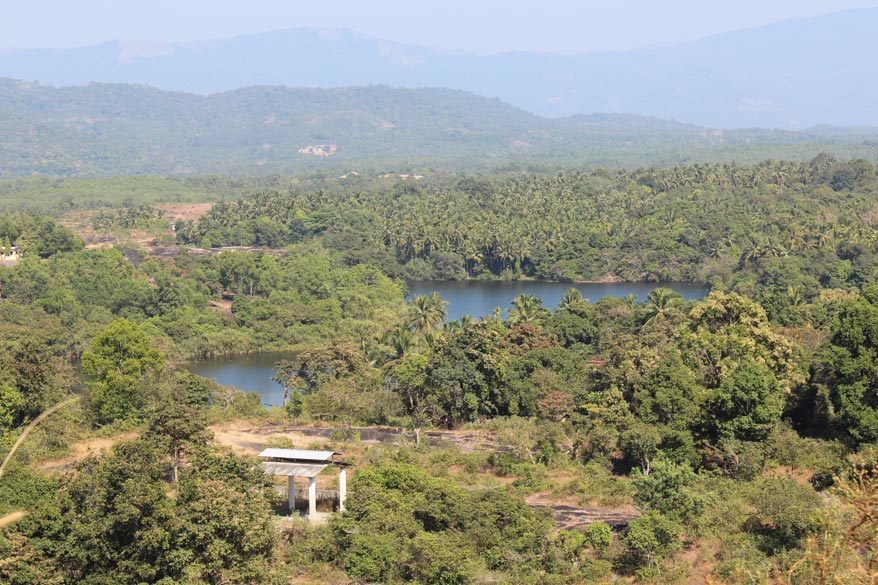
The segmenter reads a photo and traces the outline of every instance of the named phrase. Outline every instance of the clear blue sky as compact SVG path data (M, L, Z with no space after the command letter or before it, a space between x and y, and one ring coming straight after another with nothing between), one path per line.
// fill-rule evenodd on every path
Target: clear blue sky
M553 51L571 53L632 48L690 40L714 33L760 25L789 18L812 16L849 8L878 6L878 0L520 0L405 0L0 0L0 48L73 47L119 38L171 41L210 39L301 26L349 28L379 38L434 47L488 53L511 50Z

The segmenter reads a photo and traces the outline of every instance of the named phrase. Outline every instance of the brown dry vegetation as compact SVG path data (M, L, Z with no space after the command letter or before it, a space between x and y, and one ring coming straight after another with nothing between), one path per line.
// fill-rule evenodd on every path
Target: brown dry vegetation
M206 203L172 203L156 205L155 207L165 211L165 216L168 220L173 222L178 220L187 221L193 221L197 220L214 206L214 202Z
M156 233L139 230L114 230L110 232L97 232L92 225L92 219L102 211L96 210L70 212L58 220L59 224L69 229L85 241L87 248L112 247L120 242L135 243L151 252L151 245L156 238ZM214 203L170 203L152 206L163 211L169 226L162 235L173 237L173 232L170 228L171 224L179 220L184 221L196 221L213 207Z
M26 516L26 512L21 511L17 511L6 515L7 516L0 517L0 528L10 525Z
M69 467L78 462L91 456L99 456L106 453L118 442L135 438L139 434L135 432L128 432L109 437L92 437L81 440L74 443L70 446L68 454L63 457L40 462L39 468L46 470L63 469Z
M268 446L332 449L332 441L328 438L334 429L326 427L285 426L271 423L254 424L247 421L233 421L214 425L211 429L214 433L216 442L230 448L237 454L254 456ZM599 520L616 527L624 526L640 513L631 506L581 506L576 496L560 495L549 489L527 496L526 501L530 506L551 508L558 528L584 527ZM488 432L463 431L433 431L424 435L434 444L446 446L459 453L492 452L501 446L496 436ZM354 461L367 455L369 450L383 443L405 444L412 442L409 436L397 430L387 429L356 428L350 430L360 433L361 440L344 444L343 458ZM514 482L514 478L497 475L490 469L482 469L478 473L497 485L508 485ZM576 479L576 475L569 471L555 469L550 475L551 482L562 484ZM447 467L448 474L455 477L468 475L463 465L454 464ZM334 487L335 474L318 476L318 487Z

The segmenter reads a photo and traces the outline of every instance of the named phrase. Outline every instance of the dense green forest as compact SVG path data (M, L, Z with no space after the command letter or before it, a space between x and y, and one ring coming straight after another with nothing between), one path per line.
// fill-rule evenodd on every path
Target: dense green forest
M768 162L753 166L708 165L610 172L506 173L451 176L402 181L358 176L318 183L286 193L272 190L236 201L218 203L198 221L176 225L179 241L209 247L232 245L276 247L317 238L327 247L342 252L347 263L369 262L390 273L417 279L502 278L534 278L546 280L694 281L739 289L767 303L767 293L786 293L790 286L809 299L823 287L839 287L844 281L866 282L872 279L876 213L874 195L878 182L873 165L862 159L843 164L824 154L806 163Z
M878 266L875 261L875 169L866 161L840 162L822 155L806 164L706 165L631 171L452 175L418 181L364 176L302 184L296 192L263 192L215 206L197 222L176 225L182 243L256 245L270 250L201 253L182 246L172 255L154 257L135 245L86 249L83 240L50 217L17 213L0 217L0 242L20 245L25 259L0 270L0 455L41 411L73 395L79 401L37 427L0 479L0 517L15 511L28 513L0 526L0 581L12 583L86 583L419 582L870 583L877 576L878 414L874 375L878 364ZM347 511L318 526L276 516L283 503L273 484L254 470L255 459L230 452L215 432L238 418L281 425L331 424L338 431L322 446L345 452L355 465ZM544 307L539 299L521 294L507 313L446 323L446 304L437 294L404 300L404 276L678 279L708 282L713 291L702 301L686 302L667 288L654 289L646 302L608 298L592 303L571 290L557 307ZM188 373L181 362L197 357L280 349L299 350L276 366L276 377L290 393L286 406L265 411L257 400ZM597 509L630 510L626 522L560 528L541 497ZM367 446L357 439L358 424L407 429L403 443ZM68 457L79 440L97 437L114 443L108 451L53 468L46 460ZM486 443L469 449L433 443L424 432L473 433ZM133 205L119 213L120 229L151 218L150 208Z
M754 162L769 158L810 159L824 149L841 158L877 158L878 134L875 129L817 128L800 132L765 130L715 130L672 121L618 114L599 114L558 119L541 118L499 101L464 92L438 88L402 89L380 86L322 89L252 87L208 96L162 91L140 85L100 84L60 88L0 78L0 177L44 176L97 177L125 174L198 175L213 173L241 176L346 168L399 170L410 166L467 169L490 168L510 162L600 166L669 165L688 162ZM298 152L310 146L337 145L335 155L319 157Z

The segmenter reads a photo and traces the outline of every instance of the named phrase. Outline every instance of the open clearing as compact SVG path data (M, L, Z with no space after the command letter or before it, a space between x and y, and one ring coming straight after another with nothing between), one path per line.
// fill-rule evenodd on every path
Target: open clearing
M273 423L263 423L255 426L245 421L236 421L212 426L216 442L229 447L238 454L254 456L267 446L284 446L307 449L330 449L331 435L338 427L318 427L290 426ZM551 509L558 528L568 529L584 527L601 520L616 529L621 529L640 514L633 506L607 507L595 506L583 507L571 502L569 498L560 498L548 492L541 492L527 497L525 502L534 507L546 507ZM428 440L431 445L452 447L464 453L483 452L492 452L506 449L491 433L471 431L431 431L423 433L423 440ZM359 455L373 445L413 443L414 437L398 429L367 427L353 427L348 431L359 434L359 441L355 448ZM496 477L498 484L508 483L508 478Z
M65 469L78 462L91 456L98 456L108 452L113 445L120 441L132 439L136 437L137 433L133 432L129 432L110 437L92 437L75 442L70 447L69 453L65 457L43 461L39 465L40 468L46 470L54 470Z

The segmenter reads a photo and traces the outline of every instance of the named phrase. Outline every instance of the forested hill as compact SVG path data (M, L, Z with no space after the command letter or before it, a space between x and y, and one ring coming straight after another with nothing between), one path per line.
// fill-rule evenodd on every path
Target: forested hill
M569 56L521 52L484 56L458 52L450 53L370 38L345 30L294 29L195 43L170 44L118 41L66 50L29 50L0 52L0 75L64 85L102 82L145 83L166 89L211 93L257 84L333 87L381 83L408 87L431 86L453 87L500 98L534 113L552 116L605 111L620 111L688 120L723 127L778 126L796 129L819 123L878 125L878 91L874 79L876 56L873 31L878 27L878 9L848 11L717 35L689 43L632 51Z
M80 87L57 88L7 79L0 81L0 176L49 175L73 176L228 173L242 175L367 165L376 168L439 163L470 168L512 162L552 162L594 165L662 165L693 160L754 160L764 158L810 158L825 148L841 158L877 158L878 132L865 128L836 133L825 127L814 133L752 130L718 131L666 120L629 115L607 114L555 119L541 118L496 100L461 91L435 88L401 89L379 86L327 89L253 87L207 96L157 90L146 86L97 84Z
M821 123L878 125L878 89L874 74L877 63L874 31L878 28L878 9L870 8L789 21L712 36L692 42L656 48L571 56L518 52L486 56L435 50L366 37L348 30L291 29L202 42L168 44L131 41L116 41L72 49L0 51L0 75L63 85L79 85L91 82L144 83L165 89L209 93L262 84L319 87L383 84L409 87L436 86L456 88L498 98L540 115L557 116L606 111L625 112L680 119L717 127L781 127L797 129Z

